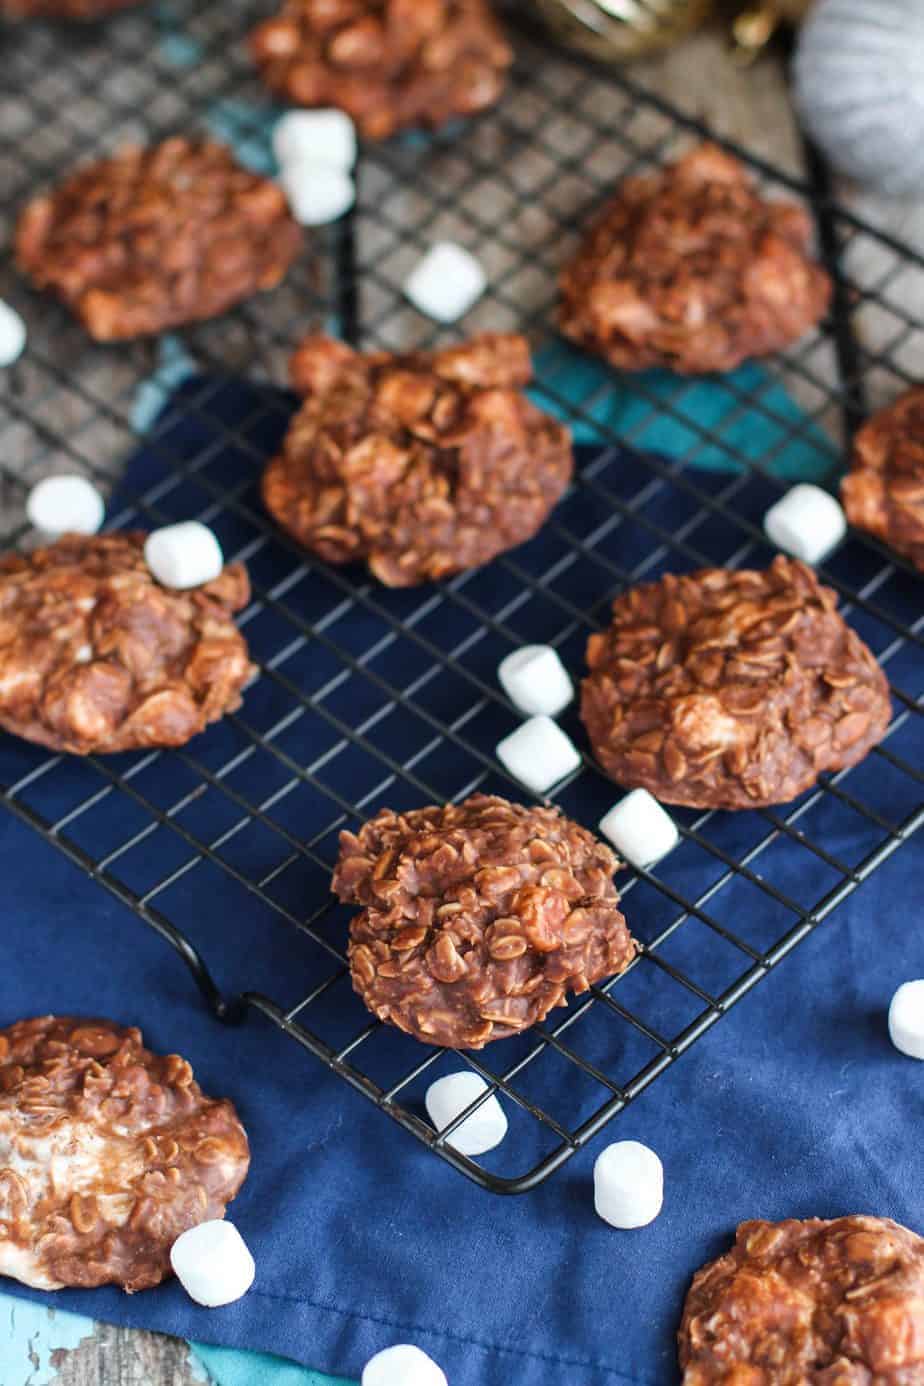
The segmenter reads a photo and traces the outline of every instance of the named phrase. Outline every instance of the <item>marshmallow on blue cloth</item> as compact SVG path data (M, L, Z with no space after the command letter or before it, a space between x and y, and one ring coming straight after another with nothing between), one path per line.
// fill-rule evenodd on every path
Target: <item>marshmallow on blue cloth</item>
M546 645L526 645L505 657L498 668L498 678L507 695L519 710L530 716L536 715L557 716L574 698L574 689L571 679L556 650Z
M573 743L555 722L548 716L534 716L497 745L496 752L501 762L512 775L537 795L541 795L580 767L581 757Z
M671 817L645 788L636 788L621 800L599 821L599 830L613 845L621 857L634 866L644 868L652 865L669 853L679 842L679 833Z
M442 1131L488 1089L487 1083L474 1071L466 1070L446 1075L430 1085L425 1096L426 1109L436 1130ZM507 1119L496 1095L492 1094L452 1132L445 1143L463 1155L474 1156L488 1152L501 1143L507 1132Z
M846 517L838 501L826 491L816 485L801 483L794 486L764 515L764 528L767 536L776 547L809 564L817 564L841 542L847 531Z
M153 576L164 586L179 590L190 589L215 580L221 575L224 564L223 554L217 539L208 527L196 520L169 526L153 531L146 540L144 552L147 565Z
M405 284L405 294L420 312L439 322L450 323L464 316L485 291L487 281L480 263L470 252L454 242L440 242L433 245L416 267Z
M633 1229L647 1225L657 1217L663 1204L663 1166L656 1153L641 1143L629 1140L607 1145L594 1164L594 1191L595 1209L601 1218L616 1228Z
M252 1285L255 1274L255 1262L237 1228L225 1220L216 1219L203 1222L182 1233L171 1248L170 1259L174 1271L187 1293L196 1303L209 1308L220 1307L241 1298Z
M58 475L44 479L31 489L26 501L26 514L31 524L48 538L56 538L66 533L89 535L97 533L105 519L105 504L99 492L85 477L77 475Z
M916 979L902 984L894 993L889 1009L888 1024L891 1041L898 1050L908 1056L920 1060L924 1059L924 979Z
M360 1386L448 1386L446 1376L436 1363L415 1345L399 1344L377 1353L364 1367Z

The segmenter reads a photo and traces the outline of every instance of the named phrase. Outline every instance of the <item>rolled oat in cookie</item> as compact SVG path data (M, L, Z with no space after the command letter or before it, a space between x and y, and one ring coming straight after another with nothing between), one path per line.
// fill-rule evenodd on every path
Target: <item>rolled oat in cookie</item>
M364 137L381 140L402 129L417 126L436 128L457 117L468 116L492 106L501 96L513 54L486 0L285 0L277 16L259 25L251 34L251 51L266 84L281 99L305 107L338 107L352 116Z
M528 344L521 335L484 333L459 346L429 352L361 354L332 339L311 336L296 350L291 363L293 386L307 398L288 429L281 454L268 465L262 483L264 503L283 529L331 564L365 560L374 575L390 587L412 586L482 565L535 535L561 496L572 475L572 451L568 429L542 413L521 392L532 376Z
M621 785L646 788L661 801L703 808L744 808L786 803L814 784L819 773L856 765L884 735L892 714L887 680L872 653L836 611L836 595L803 563L779 556L767 571L708 569L639 586L617 597L609 630L589 637L587 656L590 671L582 686L581 714L596 755L606 772Z
M157 584L144 562L144 533L126 532L92 536L67 535L49 547L0 558L0 728L55 750L81 754L183 744L209 724L240 705L242 688L254 673L244 640L231 618L249 599L249 581L243 564L230 564L214 582L186 591L172 591Z
M852 469L842 482L842 495L849 522L875 535L897 552L908 558L917 569L924 572L924 386L915 386L901 395L894 403L875 414L855 436Z
M826 313L831 287L827 274L810 258L811 220L806 210L792 203L763 199L741 162L708 143L658 173L626 179L596 220L578 252L562 273L559 321L562 332L579 345L607 359L617 369L634 371L659 366L687 375L731 371L746 359L774 353L799 340Z
M289 212L284 192L274 183L240 166L225 146L206 140L175 137L149 148L129 147L108 159L82 167L56 189L31 201L19 215L13 249L18 267L39 288L55 293L76 315L92 337L101 342L133 338L216 316L240 301L279 284L303 246L303 234Z
M116 1284L131 1292L153 1287L170 1274L169 1248L183 1230L221 1216L244 1182L250 1161L247 1137L231 1102L204 1096L187 1062L177 1055L157 1056L143 1046L141 1032L105 1020L47 1016L19 1022L0 1032L0 1272L41 1290Z
M739 1225L733 1249L695 1274L685 1305L679 1335L679 1354L684 1386L917 1386L924 1381L924 1239L890 1219L854 1215L831 1220L750 1221Z
M619 863L611 851L590 833L552 808L527 809L496 797L476 795L463 802L402 813L383 810L357 833L343 832L332 888L341 901L362 907L350 925L349 959L354 988L374 1015L430 1044L473 1049L520 1032L599 980L621 973L634 959L637 947L629 934L612 877Z

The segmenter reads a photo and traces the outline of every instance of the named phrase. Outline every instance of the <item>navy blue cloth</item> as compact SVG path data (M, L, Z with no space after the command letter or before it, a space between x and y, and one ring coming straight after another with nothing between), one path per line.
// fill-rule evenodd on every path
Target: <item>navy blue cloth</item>
M739 1219L874 1212L924 1230L920 1156L924 1069L890 1049L884 1016L898 983L924 973L924 934L920 926L921 841L914 838L585 1150L531 1195L501 1200L465 1181L261 1017L229 1029L210 1018L176 954L125 905L13 815L0 814L0 858L5 886L0 1025L39 1012L98 1014L141 1026L151 1046L185 1054L207 1092L232 1096L252 1137L252 1173L230 1212L255 1254L258 1280L244 1300L217 1312L196 1308L174 1282L132 1298L112 1290L58 1293L53 1302L98 1318L291 1357L328 1372L355 1378L370 1354L393 1341L414 1340L441 1363L453 1386L612 1386L620 1381L665 1386L677 1380L674 1338L685 1288L695 1268L728 1245ZM565 502L551 529L505 564L456 583L434 607L435 589L388 594L356 574L330 574L315 566L287 588L294 551L255 529L255 475L286 422L287 398L240 384L196 381L182 389L182 416L170 413L132 466L111 514L120 525L153 519L134 510L142 490L162 518L200 514L214 523L228 554L243 550L269 604L244 620L256 653L330 711L296 716L294 694L264 674L241 710L180 754L110 758L123 788L89 765L69 759L28 780L48 757L8 736L0 742L0 782L74 848L89 853L118 885L143 894L174 873L149 906L187 927L228 994L254 987L292 1005L331 969L320 945L279 915L307 920L324 906L336 803L364 794L370 812L385 802L423 803L424 789L454 793L468 780L511 794L511 785L460 745L438 746L418 703L442 721L478 704L477 680L493 689L497 657L515 641L566 630L574 612L604 613L607 582L650 552L652 574L702 553L721 561L741 550L730 520L689 528L696 495L659 485L630 453L583 457L587 484ZM816 902L841 882L836 862L854 867L918 805L913 781L874 756L842 788L880 814L880 824L831 794L806 810L798 828L824 846L827 859L782 834L750 866L779 890L779 900L743 877L721 888L657 947L665 969L645 962L616 985L614 1000L668 1036L702 1014L703 1000L677 974L716 996L747 971L751 959L712 926L723 926L759 952L800 922L791 905ZM635 934L652 942L678 914L670 896L701 897L723 874L722 855L748 852L770 829L765 817L717 814L701 828L713 851L688 840L644 883L626 873L625 911ZM665 1162L665 1211L650 1228L620 1234L595 1218L591 1188L592 1160L608 1138L649 1143ZM598 1003L561 1038L619 1082L629 1080L657 1048L615 1012ZM550 1050L517 1078L518 1091L573 1127L593 1113L607 1093ZM508 1098L509 1139L484 1162L503 1175L523 1173L555 1140ZM361 1032L367 1017L343 981L310 1006L303 1019L331 1043ZM385 1084L424 1052L411 1039L379 1030L355 1060ZM560 795L561 806L591 827L620 792L589 771ZM420 636L456 653L460 672L427 676L429 660L413 642L388 643L381 610L402 614ZM489 759L495 740L517 722L505 704L488 697L463 732ZM412 760L413 784L395 782L371 753L336 750L338 717L398 760ZM756 518L767 498L759 483L713 476L690 481ZM552 575L556 597L515 606L517 570ZM274 801L287 777L251 734L270 736L309 779ZM597 486L634 505L635 521L609 528ZM529 1037L493 1046L480 1057L496 1072L529 1049ZM407 706L383 712L388 698L365 671L409 690ZM342 943L346 915L338 909L317 918L317 933ZM499 613L497 629L477 639L471 605ZM660 555L658 533L679 535L692 551ZM322 626L301 648L288 613ZM575 670L587 628L559 641ZM260 801L264 818L235 832L244 802ZM891 636L868 617L856 621L880 651ZM916 587L909 577L888 598L914 611ZM189 472L178 486L166 456L184 458ZM337 683L345 650L362 666ZM207 765L219 780L203 792L196 765ZM896 753L914 753L905 728L892 743ZM169 824L152 819L148 803L172 810ZM216 859L196 864L195 843L205 842ZM897 663L892 673L920 681L919 670ZM78 811L91 790L99 795L92 812ZM432 1072L407 1097L418 1105ZM279 830L313 847L302 855ZM584 744L573 711L564 725Z

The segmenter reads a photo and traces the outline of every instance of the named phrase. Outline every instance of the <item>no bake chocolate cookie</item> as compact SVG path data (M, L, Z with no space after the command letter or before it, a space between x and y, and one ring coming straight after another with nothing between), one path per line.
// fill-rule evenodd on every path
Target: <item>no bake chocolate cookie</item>
M307 339L292 358L292 384L308 397L289 428L281 454L270 463L263 477L263 498L270 513L299 542L333 564L362 560L386 586L407 587L482 565L535 535L562 494L573 472L569 431L536 408L520 391L531 379L530 353L524 337L488 333L458 347L399 355L384 352L362 355L341 343L320 336Z
M144 1047L140 1031L103 1020L48 1016L19 1022L0 1032L0 1272L37 1288L92 1287L113 1282L131 1292L155 1286L170 1274L169 1249L179 1233L206 1220L220 1217L243 1183L249 1167L248 1140L231 1102L204 1096L188 1063L177 1055L157 1056Z
M705 145L658 173L626 179L593 226L577 254L562 275L559 319L562 332L582 347L606 358L617 369L633 371L659 366L687 374L731 371L746 359L779 351L803 336L825 313L830 297L830 278L810 257L811 223L808 214L796 204L764 200L741 163L713 145Z
M606 772L621 785L646 788L662 801L704 808L746 808L785 803L813 785L819 773L856 764L883 737L891 716L887 680L869 649L837 613L835 592L820 585L814 572L802 563L779 556L767 571L710 569L635 587L615 600L611 628L589 638L587 656L590 671L582 686L581 714L596 754Z
M309 107L337 106L351 115L366 138L381 139L410 126L439 127L455 117L471 115L494 104L501 95L513 54L485 0L285 0L278 16L259 25L251 34L251 51L269 88L286 102Z
M279 284L302 247L302 232L289 213L284 194L276 184L241 167L227 148L214 142L177 137L150 148L131 147L106 160L82 168L51 193L37 197L22 212L15 231L14 250L18 266L38 288L56 293L98 341L129 339L219 315L243 299Z
M240 691L253 673L245 643L231 618L250 599L247 572L241 564L229 565L215 582L182 593L159 586L144 563L144 534L133 532L90 537L68 535L49 547L0 559L0 728L56 750L81 754L157 746L178 746L240 704Z
M893 1221L869 1216L849 1216L830 1221L745 1222L738 1229L734 1249L695 1274L685 1305L679 1336L679 1352L684 1386L876 1386L913 1386L924 1381L924 1239Z
M350 925L349 959L354 988L374 1014L429 1044L475 1049L522 1031L599 980L622 972L636 956L612 877L618 863L608 847L554 809L521 807L496 797L476 795L461 803L403 813L382 811L356 834L344 831L332 888L341 901L362 907Z
M897 552L910 559L916 568L924 573L924 386L916 386L902 394L893 404L875 414L855 436L852 470L842 483L842 495L847 516L852 524L875 535Z

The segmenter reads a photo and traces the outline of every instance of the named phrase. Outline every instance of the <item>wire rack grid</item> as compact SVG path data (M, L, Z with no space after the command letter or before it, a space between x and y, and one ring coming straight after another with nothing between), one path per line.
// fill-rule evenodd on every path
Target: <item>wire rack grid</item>
M861 415L913 378L918 327L907 307L907 275L921 273L921 258L833 202L824 166L810 156L808 180L750 159L768 189L807 198L817 216L820 247L838 286L830 320L766 369L749 368L708 385L664 376L617 377L554 345L555 276L589 214L621 176L659 164L705 130L629 78L553 52L523 31L508 95L495 112L433 138L408 137L362 150L356 213L320 236L280 289L174 338L115 350L92 346L57 306L32 294L4 262L0 291L29 322L29 353L0 383L0 479L8 545L24 541L24 489L50 470L81 470L107 487L136 454L110 508L112 528L199 516L215 528L228 555L248 562L255 598L240 620L261 673L240 710L182 750L79 759L56 756L8 737L0 743L1 800L162 935L184 958L209 1006L227 1022L257 1010L449 1164L491 1191L513 1193L537 1186L648 1087L914 833L924 820L920 578L876 542L853 535L824 567L845 611L889 673L896 713L885 741L860 767L827 778L790 806L742 814L677 811L682 843L658 868L620 876L626 913L643 953L622 979L596 987L531 1031L475 1055L432 1050L372 1020L352 993L344 960L347 916L328 895L338 833L385 807L409 808L485 791L525 798L497 763L493 747L518 721L494 679L499 658L532 639L553 644L577 675L588 633L605 625L612 596L633 582L711 564L764 566L771 558L759 520L784 487L792 454L838 471L840 450ZM542 401L570 421L580 442L578 479L538 539L480 571L412 592L388 592L353 569L328 568L296 549L261 512L254 481L292 411L283 390L286 354L303 331L325 324L365 347L424 347L444 338L404 300L403 278L428 245L447 237L471 247L487 270L490 287L464 328L526 331L539 354ZM274 115L254 76L241 38L273 2L214 3L141 8L80 32L41 24L0 30L7 80L0 98L0 178L4 237L22 200L76 162L126 141L205 127L234 142L244 160L272 172L268 138ZM428 1082L463 1062L486 1078L487 1092L502 1095L511 1121L507 1141L480 1162L463 1156L424 1119L422 1097ZM553 792L562 809L592 828L619 793L595 768L573 709L563 722L585 754L580 769ZM235 924L219 961L203 947L199 920L218 909ZM228 986L227 976L243 971L250 990Z

